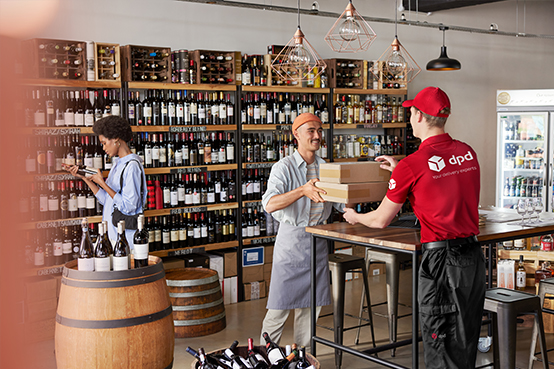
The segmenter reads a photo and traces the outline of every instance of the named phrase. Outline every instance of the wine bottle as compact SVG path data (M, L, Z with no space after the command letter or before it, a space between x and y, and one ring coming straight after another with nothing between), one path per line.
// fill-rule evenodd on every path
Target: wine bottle
M95 264L93 247L92 243L88 229L88 222L86 218L83 218L82 223L82 234L80 246L78 256L78 271L94 271Z
M254 351L253 339L252 338L248 338L248 359L253 369L268 369L269 365L262 355L259 354Z
M301 346L298 352L298 360L296 363L296 369L315 369L315 367L311 364L309 362L306 355L305 348L304 346Z
M110 271L111 267L110 258L110 251L108 247L105 243L104 233L105 233L104 227L104 223L98 223L98 230L99 234L97 239L95 251L95 256L94 260L95 264L95 271Z
M145 218L143 214L138 217L138 226L137 230L134 235L133 241L134 247L134 267L137 268L144 267L148 266L149 240L149 235L147 231L144 226Z
M224 353L224 357L229 360L232 364L232 368L235 369L248 369L248 366L245 365L239 356L235 355L233 351L236 347L238 345L238 341L234 341L229 348L225 349Z
M113 271L124 270L129 269L129 246L125 236L125 221L121 220L118 224L118 237L114 248L113 267Z
M77 173L84 176L91 175L93 175L97 173L97 170L94 168L87 166L82 165L78 165L78 168ZM65 170L69 171L69 169L73 166L63 163L62 164L62 168Z
M188 353L198 359L201 364L197 369L205 369L209 368L218 369L232 369L231 363L224 362L224 359L219 359L213 355L207 355L202 347L197 352L189 346L185 349ZM211 366L201 366L206 364Z
M288 361L285 356L281 349L277 344L272 341L267 332L263 332L262 335L266 342L266 351L271 365L278 365L283 362Z

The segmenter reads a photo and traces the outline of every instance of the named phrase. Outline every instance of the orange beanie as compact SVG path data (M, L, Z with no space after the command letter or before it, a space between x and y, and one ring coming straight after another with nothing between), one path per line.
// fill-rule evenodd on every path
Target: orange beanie
M294 121L292 127L292 129L293 133L297 129L302 125L308 122L313 121L320 122L318 123L322 124L320 118L313 114L309 113L305 113L298 115Z

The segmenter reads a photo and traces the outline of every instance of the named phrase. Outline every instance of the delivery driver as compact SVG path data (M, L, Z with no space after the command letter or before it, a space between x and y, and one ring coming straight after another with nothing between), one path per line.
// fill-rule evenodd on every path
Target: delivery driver
M268 182L267 189L262 198L263 208L281 223L276 238L273 256L273 264L267 306L268 310L263 322L262 333L267 332L272 340L278 344L290 311L294 308L294 342L309 348L311 342L310 329L310 257L311 235L305 231L305 227L322 224L330 215L333 204L325 202L319 195L326 192L313 184L318 181L320 164L325 162L314 153L319 149L322 136L322 122L315 114L305 113L300 115L294 120L292 131L298 143L298 150L273 165ZM319 316L321 306L331 304L327 244L325 240L320 239L317 244L317 315ZM335 204L336 208L342 211L343 205ZM265 346L265 340L261 337L261 343Z
M378 161L384 162L381 167L392 171L388 192L377 210L364 214L358 214L352 209L346 209L345 218L350 224L361 223L372 228L385 228L399 211L406 198L410 201L421 224L421 237L423 256L419 272L418 299L426 368L474 368L482 317L485 292L485 273L484 258L476 238L478 232L478 209L480 185L480 171L476 154L469 145L451 138L444 129L451 105L447 94L437 87L427 87L418 93L415 98L404 102L403 106L411 109L410 121L414 135L422 140L418 150L399 162L388 156L377 157Z

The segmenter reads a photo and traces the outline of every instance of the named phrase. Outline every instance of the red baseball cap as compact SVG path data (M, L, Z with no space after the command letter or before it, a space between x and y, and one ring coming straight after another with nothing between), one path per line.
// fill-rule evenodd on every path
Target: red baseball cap
M413 106L415 107L424 113L432 116L445 118L450 115L441 113L441 110L445 108L451 108L450 100L444 91L437 87L426 87L418 93L413 100L407 100L403 102L402 106L407 108Z

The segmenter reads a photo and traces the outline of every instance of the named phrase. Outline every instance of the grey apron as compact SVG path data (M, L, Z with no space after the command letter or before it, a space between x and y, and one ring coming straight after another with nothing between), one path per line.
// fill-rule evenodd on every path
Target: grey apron
M267 309L285 310L310 307L310 266L311 262L310 255L311 235L305 231L305 227L299 227L281 223L278 232L274 248L272 270ZM322 239L317 239L317 266L316 279L317 283L316 298L316 306L323 306L331 304L327 242Z

